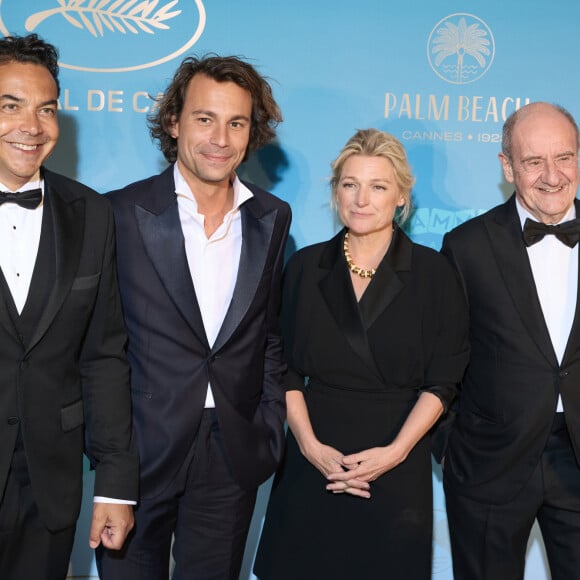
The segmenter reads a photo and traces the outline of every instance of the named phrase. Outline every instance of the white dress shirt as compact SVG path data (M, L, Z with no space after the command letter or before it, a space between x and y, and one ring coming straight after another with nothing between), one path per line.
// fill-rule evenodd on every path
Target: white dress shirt
M204 225L205 216L199 213L194 195L175 163L174 174L180 221L185 241L185 247L188 264L209 345L213 346L223 322L232 298L237 278L242 245L242 230L240 206L254 195L235 177L233 182L234 198L232 209L225 214L223 222L212 235L208 238L205 232ZM205 407L210 408L215 407L211 385L208 384Z
M18 313L21 314L27 299L33 272L39 247L43 213L44 199L36 209L26 209L13 202L3 203L0 207L0 267L10 290ZM44 191L44 185L42 181L35 180L28 183L18 191L25 191L40 188ZM0 183L0 190L5 191L9 190Z
M564 244L553 235L547 235L540 241L526 248L528 254L539 300L555 353L560 364L563 358L575 315L578 284L578 244L571 248ZM516 199L516 204L522 227L527 217L538 222ZM573 204L560 224L575 218L575 208ZM562 398L559 396L557 408L557 412L563 412Z

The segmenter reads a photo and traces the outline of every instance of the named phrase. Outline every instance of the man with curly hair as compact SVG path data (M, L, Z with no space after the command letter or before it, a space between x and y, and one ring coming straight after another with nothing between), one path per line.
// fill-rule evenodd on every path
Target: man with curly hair
M289 205L254 185L240 181L235 169L255 150L273 139L281 114L266 80L249 64L236 57L210 56L199 59L191 57L182 61L149 126L170 166L162 173L108 194L116 216L120 289L129 336L129 357L132 369L134 431L141 456L141 494L134 531L121 554L99 553L99 574L106 579L168 578L170 546L173 538L174 578L219 579L238 578L258 486L272 474L283 452L284 394L280 381L283 368L278 323L281 272L291 216Z

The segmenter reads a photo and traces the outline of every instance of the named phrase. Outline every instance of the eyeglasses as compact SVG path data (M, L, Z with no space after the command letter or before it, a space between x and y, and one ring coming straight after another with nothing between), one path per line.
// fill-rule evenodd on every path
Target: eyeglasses
M534 158L524 159L520 164L521 169L526 173L531 174L540 173L544 171L548 165L548 160L543 158L533 157ZM576 153L567 153L558 156L553 159L552 162L556 170L564 170L573 168L578 166L578 157Z

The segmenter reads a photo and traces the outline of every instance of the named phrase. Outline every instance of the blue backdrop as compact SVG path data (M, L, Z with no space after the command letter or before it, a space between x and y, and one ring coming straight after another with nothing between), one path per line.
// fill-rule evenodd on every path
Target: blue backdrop
M146 116L154 105L151 97L163 91L183 56L211 52L244 56L269 78L285 118L276 142L248 161L239 173L291 203L294 213L291 244L300 247L329 238L337 229L329 208L329 163L355 129L373 126L393 133L405 144L417 179L413 194L415 211L408 227L414 241L439 249L443 233L457 224L503 201L511 192L503 181L498 160L503 119L519 106L535 100L558 102L578 116L578 81L574 73L580 50L577 39L580 4L572 0L562 0L552 15L546 2L421 0L395 3L384 0L336 0L332 2L249 0L0 0L0 30L1 34L36 32L58 46L61 52L60 143L48 166L104 192L160 171L166 164L147 133ZM452 579L440 472L434 467L435 502L434 579ZM71 578L97 577L87 541L92 488L91 475L87 473L86 497L71 568ZM535 531L530 544L526 580L543 580L548 577L540 541ZM248 578L269 487L262 486L248 545L242 578Z

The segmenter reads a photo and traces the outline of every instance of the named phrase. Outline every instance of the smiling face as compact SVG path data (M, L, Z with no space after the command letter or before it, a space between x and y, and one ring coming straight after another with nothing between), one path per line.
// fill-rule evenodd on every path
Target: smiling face
M384 233L391 230L396 208L404 205L405 201L395 178L395 171L393 165L388 159L378 156L352 155L344 162L341 173L336 186L336 198L339 217L344 225L348 227L352 234L362 236L377 233Z
M49 71L42 66L34 64L12 62L0 65L0 182L12 190L17 190L28 182L39 177L39 169L55 147L59 133L57 119L57 102L58 92L56 83Z
M179 169L194 193L200 188L208 186L222 186L229 185L232 174L244 158L249 141L252 109L252 99L250 93L233 82L218 82L203 74L196 74L187 87L183 108L179 118L175 120L170 131L171 136L177 140L177 161Z
M558 223L563 219L573 203L578 187L579 176L578 167L578 149L577 136L573 126L563 114L549 104L539 103L534 105L530 105L513 127L511 159L503 154L499 155L506 180L515 185L516 195L521 204L538 220L547 224Z

